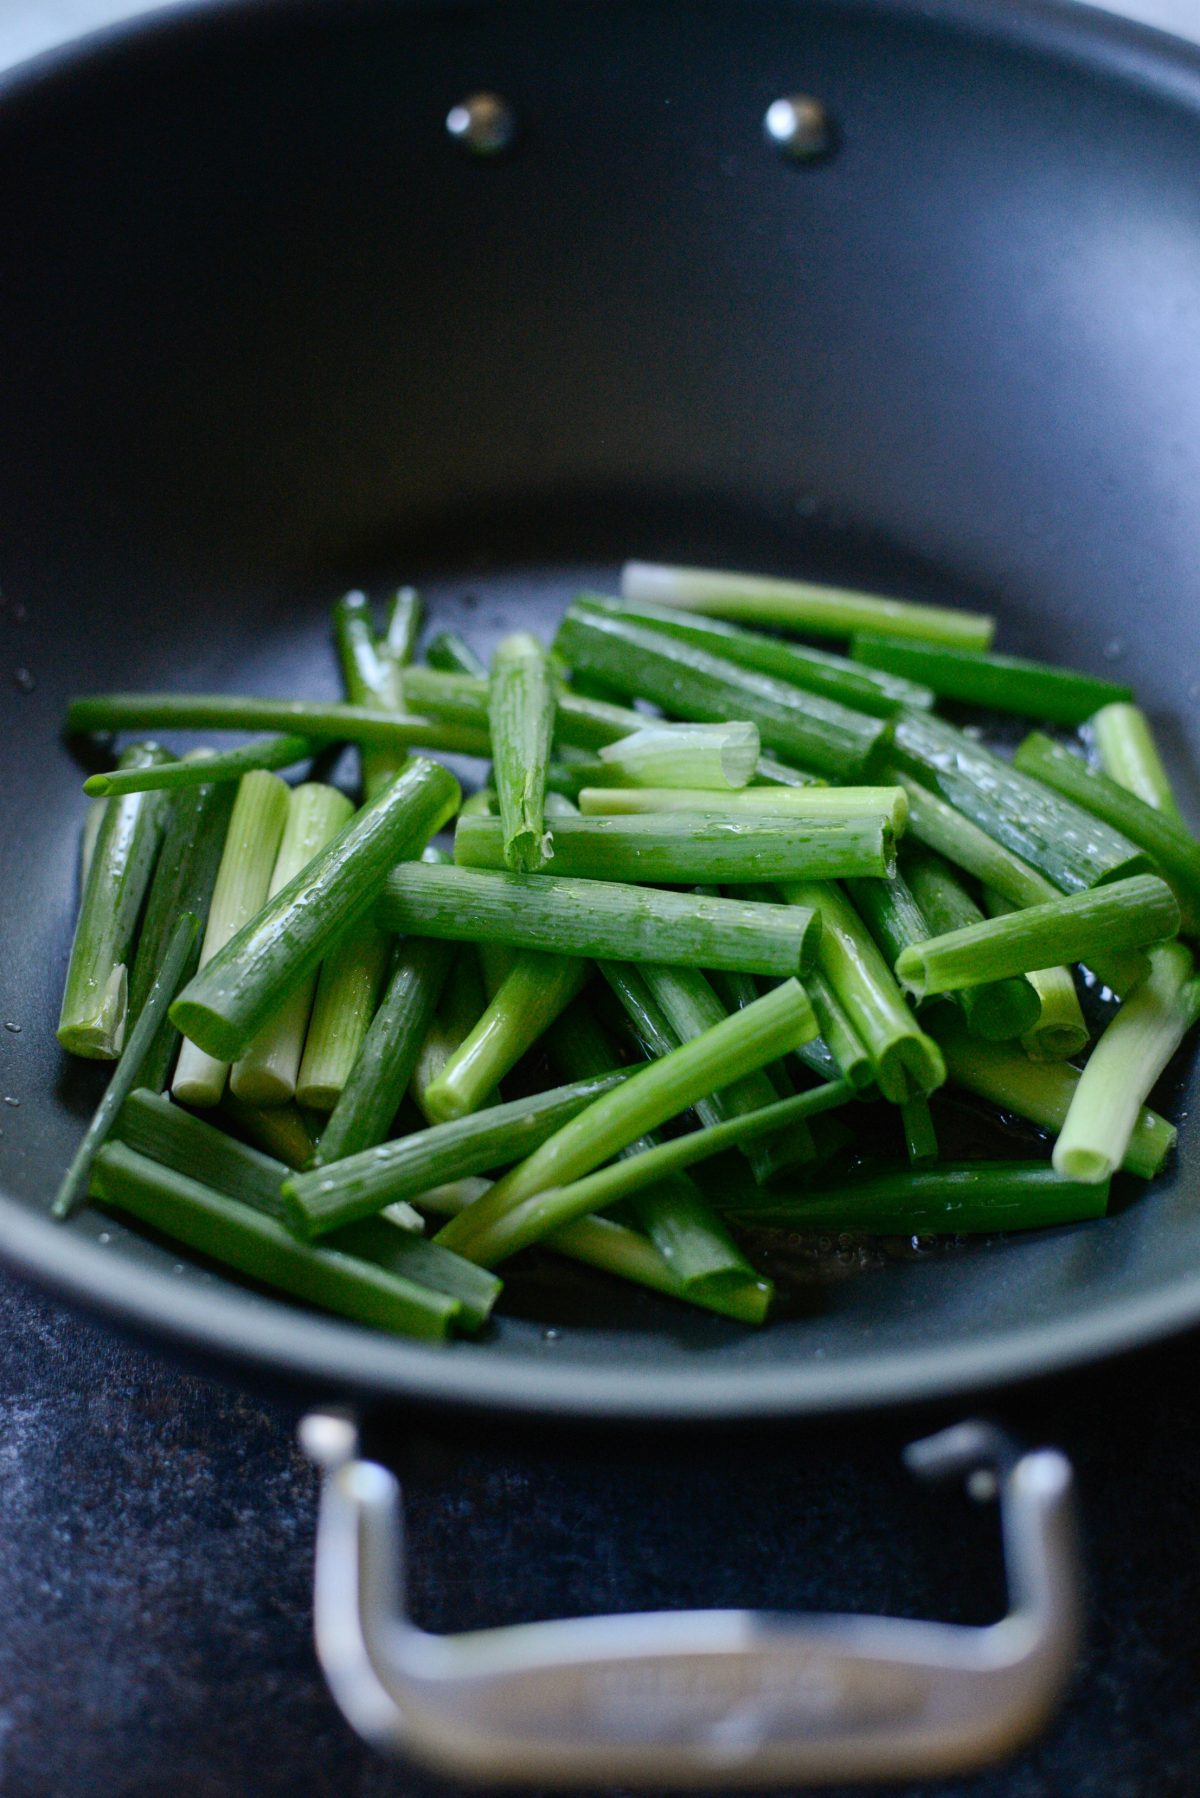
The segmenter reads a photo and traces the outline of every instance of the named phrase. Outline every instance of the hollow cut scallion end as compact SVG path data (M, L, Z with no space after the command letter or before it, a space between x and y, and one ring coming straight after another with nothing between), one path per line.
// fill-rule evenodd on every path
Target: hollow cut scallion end
M725 724L654 724L601 748L598 753L610 779L635 786L735 790L746 787L756 771L761 751L760 734L756 725L745 721Z

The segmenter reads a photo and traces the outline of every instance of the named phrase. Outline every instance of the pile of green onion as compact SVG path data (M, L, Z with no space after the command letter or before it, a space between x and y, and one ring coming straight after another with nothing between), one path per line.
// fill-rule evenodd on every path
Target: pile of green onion
M525 631L504 638L487 665L453 632L420 642L421 602L410 588L395 594L381 630L363 594L346 595L333 612L345 702L160 694L91 695L70 704L68 733L269 731L237 748L175 754L141 737L85 785L81 899L57 1033L67 1051L116 1066L54 1205L64 1218L88 1197L249 1278L360 1322L433 1340L481 1329L500 1295L508 1259L534 1247L750 1325L766 1319L774 1286L747 1250L777 1231L955 1236L1066 1224L1104 1214L1113 1176L1153 1177L1173 1147L1176 1130L1145 1102L1200 1010L1191 938L1200 928L1200 846L1182 822L1145 717L1115 682L992 652L990 617L785 580L631 562L617 598L580 594L547 646ZM943 1152L962 1127L955 1088L977 1112L1030 1121L1004 1161ZM1009 761L936 710L943 700L1036 723ZM281 775L344 743L357 746L361 791ZM436 752L479 757L488 771L469 799ZM1079 1003L1084 982L1110 991L1102 1011Z

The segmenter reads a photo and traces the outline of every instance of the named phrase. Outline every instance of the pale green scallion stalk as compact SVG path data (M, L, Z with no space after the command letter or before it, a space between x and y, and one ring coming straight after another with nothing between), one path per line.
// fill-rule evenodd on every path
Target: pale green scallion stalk
M1067 1060L1080 1053L1087 1045L1090 1033L1083 1015L1071 970L1065 964L1028 972L1026 978L1038 994L1041 1008L1037 1022L1021 1036L1021 1046L1033 1061ZM1009 901L992 889L984 887L984 906L990 916L1002 915L1015 909Z
M138 793L109 801L98 828L76 924L57 1031L59 1043L71 1053L91 1059L116 1060L125 1038L129 975L138 918L150 882L169 810L162 794ZM166 752L152 744L137 744L121 756L121 767L138 767L166 759Z
M259 770L243 776L238 789L213 892L199 963L201 968L259 911L265 901L288 810L289 788L276 774ZM217 1105L225 1088L229 1064L208 1054L186 1039L181 1047L172 1084L172 1095L181 1103L201 1108Z
M96 843L105 812L106 802L105 798L93 798L89 804L81 831L79 851L79 889L81 898L86 885Z
M322 963L296 1084L297 1102L318 1112L332 1111L348 1079L374 1015L391 954L390 939L372 925L354 927L339 940Z
M315 973L296 985L231 1070L230 1085L235 1096L250 1103L265 1106L281 1104L293 1098L316 982ZM311 861L353 814L351 802L334 787L313 782L300 785L291 791L288 814L268 889L268 898L273 897Z
M585 817L672 813L706 813L732 820L768 815L784 818L833 820L840 822L860 818L884 818L896 836L901 836L907 823L909 807L906 790L898 786L878 787L751 786L739 791L720 792L711 788L627 787L586 786L578 794L579 811Z
M436 1079L425 1090L425 1104L436 1122L464 1117L484 1104L495 1086L580 992L590 965L583 959L554 956L528 950L521 953L469 1035L447 1060Z
M1090 719L1090 728L1102 769L1115 782L1179 824L1183 821L1147 717L1136 705L1119 702L1102 707Z
M546 776L554 730L556 705L555 685L545 648L528 632L520 631L503 638L493 656L489 682L488 715L503 837L503 864L513 872L534 873L543 867L553 854L553 835L545 825Z
M427 1092L449 1058L474 1028L488 1003L474 946L466 944L457 952L435 1014L420 1047L410 1082L410 1095L429 1125L435 1122L427 1102Z
M710 724L654 724L598 751L605 779L644 788L731 790L745 788L755 772L760 754L760 737L757 727L748 721Z
M1121 1006L1098 1040L1081 1075L1053 1151L1054 1167L1063 1178L1091 1183L1106 1181L1125 1159L1143 1103L1189 1029L1200 1016L1200 988L1191 954L1182 944L1171 943L1150 951L1151 974Z

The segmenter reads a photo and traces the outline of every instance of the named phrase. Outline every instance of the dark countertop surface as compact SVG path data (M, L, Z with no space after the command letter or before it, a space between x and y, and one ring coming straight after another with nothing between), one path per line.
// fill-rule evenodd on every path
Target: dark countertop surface
M12 1798L203 1798L446 1793L445 1785L383 1762L357 1742L323 1690L309 1638L315 1478L295 1447L296 1408L189 1373L5 1278L0 1382L0 1792ZM408 1481L414 1615L438 1630L590 1610L719 1603L881 1610L985 1622L1002 1604L993 1515L953 1493L916 1489L896 1463L896 1425L861 1424L830 1433L794 1428L732 1444L717 1436L682 1455L636 1441L607 1452L533 1458L505 1443L420 1455ZM1046 1738L1008 1767L947 1784L895 1789L958 1798L1188 1798L1200 1789L1200 1558L1195 1521L1200 1514L1200 1340L1196 1339L997 1401L988 1409L1027 1437L1066 1447L1079 1473L1090 1596L1087 1646L1073 1694Z

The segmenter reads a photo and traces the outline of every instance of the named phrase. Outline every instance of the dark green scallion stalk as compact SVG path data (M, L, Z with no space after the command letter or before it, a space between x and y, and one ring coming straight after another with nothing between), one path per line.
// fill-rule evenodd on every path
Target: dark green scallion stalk
M1022 908L1056 899L1060 889L947 802L902 773L897 776L909 795L908 838L921 842L1004 897L1011 905ZM1149 969L1142 951L1127 951L1100 956L1093 972L1118 995L1132 991Z
M773 1061L816 1033L816 1020L800 983L789 979L758 1000L652 1064L634 1071L617 1089L595 1101L507 1175L486 1196L439 1232L439 1240L483 1265L491 1265L545 1233L536 1220L511 1218L526 1198L582 1177L640 1136L693 1105L697 1099Z
M690 645L605 612L573 606L564 617L555 640L555 650L566 664L600 676L630 696L650 699L678 717L701 722L723 722L733 717L757 725L764 747L823 774L848 781L861 775L872 753L880 750L890 737L890 723L773 678L741 668Z
M84 793L95 796L117 796L141 791L162 790L174 791L239 780L244 773L254 770L277 770L295 765L310 758L314 754L315 742L305 737L287 735L260 738L236 749L219 753L204 751L183 758L137 768L124 768L90 776L84 783Z
M783 888L786 901L817 909L823 921L818 947L818 965L847 1015L852 1028L870 1058L878 1087L885 1098L898 1104L917 1094L927 1094L943 1083L945 1071L937 1044L919 1028L891 971L848 899L835 886L796 882Z
M401 753L414 748L489 757L490 743L486 728L406 715L400 716L383 709L294 699L269 699L250 696L116 693L80 697L70 702L67 715L68 733L88 733L150 728L187 730L276 731L299 734L320 743L351 742Z
M356 1220L376 1214L395 1202L415 1199L435 1187L519 1161L557 1132L564 1123L621 1082L623 1076L616 1074L585 1080L491 1108L371 1148L326 1167L293 1174L281 1186L287 1221L306 1240Z
M259 911L265 900L289 806L289 789L277 775L259 769L244 776L238 785L209 905L207 924L197 966L201 968ZM172 1094L183 1103L199 1107L210 1107L218 1103L226 1086L228 1067L226 1060L208 1055L192 1041L182 1042L172 1082Z
M665 605L641 604L608 600L589 594L575 602L603 608L634 623L655 629L749 670L768 675L875 716L888 717L904 705L931 707L934 696L929 688L875 669L857 666L853 660L711 619L701 620Z
M136 1084L143 1062L153 1043L168 1006L183 977L198 930L198 921L193 913L180 914L162 958L158 972L129 1036L105 1093L61 1183L51 1210L54 1218L67 1219L84 1196L94 1159L113 1127L119 1111Z
M363 1041L362 1046L328 1120L316 1156L316 1165L327 1165L384 1141L408 1086L453 959L453 950L449 944L413 937L400 943L384 996Z
M644 967L615 961L599 963L599 971L623 1010L627 1032L644 1060L651 1061L669 1053L678 1046L678 1040L645 982Z
M739 1285L702 1281L689 1287L645 1236L609 1217L589 1216L564 1227L547 1238L546 1246L566 1257L591 1268L745 1324L760 1325L765 1321L774 1292L771 1282L756 1276ZM465 1181L426 1194L421 1202L431 1215L453 1216L479 1197L487 1182Z
M1083 1015L1071 969L1061 964L1039 970L1031 970L1025 977L1037 992L1041 1009L1037 1021L1021 1038L1022 1049L1035 1061L1069 1060L1087 1046L1090 1033ZM1015 909L1010 902L990 888L985 888L983 894L985 908L989 916L1002 915Z
M461 1302L336 1249L299 1243L281 1223L184 1175L176 1173L118 1143L102 1148L93 1167L91 1194L100 1201L151 1225L155 1230L242 1273L297 1298L374 1327L433 1340L444 1340L463 1319Z
M969 648L988 649L994 635L995 619L987 615L813 583L751 574L631 561L622 570L621 593L626 602L673 605L688 611L739 622L812 634L848 637L859 631L877 630L931 642L957 643Z
M599 784L675 790L706 789L726 792L745 788L755 772L761 754L758 729L751 723L732 722L708 724L653 723L599 750Z
M1149 721L1143 712L1133 704L1116 703L1101 708L1091 720L1091 733L1103 772L1118 784L1182 826L1183 820L1155 742Z
M1083 1070L1053 1151L1053 1164L1062 1178L1104 1183L1125 1159L1145 1099L1200 1014L1200 987L1190 952L1177 942L1151 951L1151 973L1108 1023Z
M988 1233L1068 1224L1105 1215L1108 1197L1107 1185L1064 1181L1047 1162L969 1161L857 1179L819 1191L808 1191L788 1201L763 1197L761 1204L752 1198L735 1212L740 1222L778 1226L793 1230L858 1230L880 1234Z
M682 885L724 885L798 879L826 880L849 875L887 877L895 868L894 832L881 814L839 819L790 816L785 814L726 815L722 812L660 812L624 817L563 817L555 820L552 871L556 877ZM460 816L455 837L455 860L460 866L494 869L504 868L504 830L500 821L482 814Z
M165 833L144 910L129 986L128 1028L133 1027L157 977L167 945L183 912L193 913L199 922L183 977L189 978L197 963L236 793L232 783L184 788L172 797ZM160 1090L165 1084L179 1045L179 1034L165 1014L157 1035L142 1064L140 1083Z
M932 937L964 929L984 921L984 915L949 864L930 850L914 850L906 858L905 871L910 888L928 926L920 940L902 948L892 964L897 966L901 955ZM976 984L961 990L959 1001L970 1031L991 1040L1010 1040L1021 1037L1037 1026L1041 1008L1040 998L1029 980L1023 975Z
M1129 687L1070 669L1006 655L980 652L953 645L927 644L870 633L856 633L850 653L857 663L920 683L938 697L1071 726L1082 724L1099 706L1132 697Z
M428 1124L434 1122L426 1101L427 1090L449 1058L474 1027L486 1006L489 997L484 990L475 946L467 945L457 950L438 1006L419 1049L410 1084L410 1096Z
M450 1057L425 1093L425 1106L438 1122L459 1118L479 1109L502 1077L511 1070L542 1033L580 992L588 973L587 961L526 950L520 955L469 1035Z
M789 787L755 786L731 793L691 787L583 787L578 794L579 811L586 817L705 813L729 821L753 821L764 816L831 823L883 818L897 837L903 833L908 819L908 795L902 787Z
M296 1105L290 1104L267 1108L248 1105L227 1091L218 1109L218 1116L243 1140L291 1169L302 1168L311 1162L316 1146L304 1117Z
M162 1166L185 1176L203 1168L206 1186L285 1224L288 1212L280 1193L290 1169L283 1162L233 1140L203 1120L146 1091L133 1092L122 1109L114 1132L126 1146ZM326 1238L323 1246L361 1259L462 1302L462 1327L476 1329L487 1319L501 1283L467 1261L382 1217L352 1224Z
M1091 961L1097 950L1144 946L1175 936L1179 926L1179 907L1169 886L1154 875L1139 875L1092 890L1062 896L1052 902L992 918L930 939L903 952L896 964L897 977L918 999L1062 962Z
M710 978L729 1010L739 1009L752 1002L760 995L760 987L754 976L740 972L713 969ZM841 1078L842 1070L825 1040L823 1027L822 1035L799 1047L795 1053L804 1066L827 1082ZM767 1073L774 1083L779 1097L789 1097L793 1088L784 1064L767 1068ZM817 988L821 983L816 970L810 969L803 980L818 1019L818 1026L822 1027L822 1012L817 995ZM865 1084L874 1077L863 1053L866 1069Z
M996 757L983 746L943 720L911 710L898 717L889 758L898 767L937 792L955 808L1046 877L1060 891L1073 892L1146 871L1148 860L1135 844L1070 801Z
M409 862L391 872L375 915L382 928L454 940L505 942L511 946L600 959L665 961L675 965L738 969L782 976L807 971L815 954L820 922L813 910L694 895L600 880L566 880L548 874L525 876Z
M461 797L459 785L445 768L415 758L377 799L367 806L200 971L171 1008L173 1021L210 1053L237 1057L281 1000L315 968L332 942L365 915L377 898L389 868L402 857L419 853L427 841L455 812Z
M487 666L459 633L451 630L443 630L430 639L425 652L426 661L431 668L444 672L467 674L487 679Z
M905 1137L906 1149L910 1166L914 1168L939 1159L939 1148L936 1131L928 1100L925 1096L918 1094L899 1107Z
M294 1097L316 983L315 970L290 990L231 1068L230 1085L236 1096L255 1105L283 1104ZM288 813L268 889L268 901L304 870L354 813L351 803L337 788L311 781L291 789Z
M108 801L97 834L80 905L63 994L57 1037L63 1049L90 1059L115 1060L121 1052L127 1026L128 987L137 923L154 869L168 815L169 802L157 793L137 793ZM122 768L136 768L166 760L166 752L151 743L131 746L120 759Z
M553 837L545 822L546 769L553 737L556 700L554 683L545 649L531 633L521 631L505 637L494 652L489 681L489 726L491 733L494 777L499 800L503 866L515 872L537 872L553 854Z
M652 999L657 1003L678 1044L689 1041L730 1015L702 971L694 969L678 969L651 963L640 970ZM759 1110L775 1102L775 1090L765 1070L758 1070L698 1101L695 1109L703 1124L715 1124ZM807 1131L757 1138L745 1151L755 1179L761 1184L772 1180L782 1172L814 1159L811 1138Z
M417 665L405 673L405 696L424 713L450 727L487 731L488 724L489 681L472 675L443 672ZM646 716L634 709L591 699L563 688L557 694L555 737L558 746L594 750L644 727Z
M856 1089L865 1089L873 1084L875 1077L872 1061L815 956L813 962L804 974L804 983L817 1018L820 1036L796 1049L797 1057L805 1066L825 1080L847 1077ZM745 896L753 901L768 901L773 897L772 889L748 887ZM885 881L862 881L861 886L891 890L898 877Z
M1061 1130L1080 1079L1080 1070L1065 1062L1034 1063L1014 1045L990 1044L970 1036L953 1011L945 1009L934 1022L951 1081L1002 1109L1027 1119L1053 1134ZM1176 1128L1143 1104L1122 1163L1124 1171L1149 1179L1159 1172L1176 1139Z
M1034 731L1018 746L1013 765L1084 809L1087 813L1120 831L1130 841L1146 852L1177 894L1185 932L1195 935L1200 929L1200 844L1185 828L1102 773L1090 769L1082 759L1044 735Z

